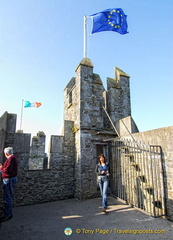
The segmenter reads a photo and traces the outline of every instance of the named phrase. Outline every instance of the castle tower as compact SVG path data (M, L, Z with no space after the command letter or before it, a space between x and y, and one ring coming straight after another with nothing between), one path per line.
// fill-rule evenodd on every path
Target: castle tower
M104 126L102 115L102 106L104 101L103 96L104 88L101 80L99 76L93 73L93 65L89 59L84 58L82 62L79 65L76 70L76 82L77 92L79 93L78 106L79 111L77 123L79 128L78 134L76 136L76 143L78 143L78 147L76 149L77 158L76 165L76 178L77 182L76 189L76 195L80 200L88 196L92 196L96 190L93 182L95 182L95 175L94 171L96 163L95 141L97 140L95 136L97 129L102 129Z
M103 140L113 135L115 137L116 133L112 129L108 131L105 126L105 114L102 106L105 106L106 96L104 87L99 75L93 73L93 65L89 58L84 58L77 67L76 72L76 77L71 79L64 91L64 97L65 101L64 108L64 120L74 121L75 145L75 154L76 158L75 167L75 177L76 181L75 190L75 194L77 198L81 199L94 196L97 192L96 178L95 173L95 166L97 162L97 155L103 152L108 152L108 146L107 142L103 142Z
M95 170L96 163L98 162L97 157L100 153L104 153L108 162L111 155L110 148L108 139L117 137L117 133L112 125L111 125L107 115L104 110L105 107L114 124L121 119L131 115L130 97L129 76L121 70L115 67L115 79L107 78L108 87L108 91L106 91L98 74L93 73L93 65L90 59L84 58L77 67L76 72L76 77L73 77L67 85L64 91L64 121L73 121L74 125L72 130L74 134L75 168L75 196L79 199L87 198L97 196L97 188Z

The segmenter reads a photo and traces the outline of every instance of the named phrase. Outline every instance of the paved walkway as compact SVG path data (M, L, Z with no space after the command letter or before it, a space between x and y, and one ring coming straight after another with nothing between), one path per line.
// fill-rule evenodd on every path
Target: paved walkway
M76 240L80 239L84 240L86 239L90 240L94 239L103 240L101 239L112 240L148 240L146 239L153 240L157 239L168 240L173 240L173 222L158 218L151 217L121 202L110 196L108 199L109 206L107 215L101 212L101 199L99 198L87 200L81 202L71 199L35 205L14 208L14 215L13 219L0 225L0 239L3 240L7 239L11 240ZM67 227L72 229L72 235L65 235L64 231ZM67 228L67 233L70 233Z

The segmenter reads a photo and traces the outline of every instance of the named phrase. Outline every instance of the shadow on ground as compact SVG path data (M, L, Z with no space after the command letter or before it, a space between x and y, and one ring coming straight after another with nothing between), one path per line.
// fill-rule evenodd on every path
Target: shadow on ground
M101 212L101 199L99 198L87 200L81 202L74 199L62 200L54 202L22 207L14 208L14 218L11 220L0 225L0 235L1 239L16 240L64 240L68 239L72 240L85 239L90 239L88 240L96 239L100 240L104 239L108 240L116 239L121 240L133 240L137 239L144 240L148 239L151 240L159 239L172 240L173 223L164 219L157 219L147 215L121 202L110 196L108 199L109 207L106 214Z

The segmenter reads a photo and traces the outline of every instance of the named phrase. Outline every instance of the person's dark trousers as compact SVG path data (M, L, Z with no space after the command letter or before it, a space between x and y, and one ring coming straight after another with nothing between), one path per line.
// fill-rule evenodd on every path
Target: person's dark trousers
M13 216L12 206L13 204L13 191L17 181L17 177L12 177L14 178L4 179L3 180L3 189L4 193L3 198L4 196L4 205L5 203L4 215L5 217L9 217Z

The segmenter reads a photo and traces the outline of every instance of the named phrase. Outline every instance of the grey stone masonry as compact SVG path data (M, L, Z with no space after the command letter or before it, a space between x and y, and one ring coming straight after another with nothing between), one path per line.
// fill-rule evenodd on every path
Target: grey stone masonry
M112 143L116 139L120 140L119 136L125 138L141 140L150 144L158 144L162 146L163 153L164 169L165 198L168 216L173 221L173 213L172 209L173 199L173 187L172 177L173 157L172 145L173 131L172 127L143 133L138 133L138 129L131 115L130 88L129 76L119 68L114 68L115 74L115 78L107 78L107 89L104 88L102 81L99 75L93 72L94 67L90 59L84 58L79 64L76 69L75 74L67 84L64 90L64 123L62 135L51 135L50 144L48 154L48 168L46 169L47 163L45 160L45 134L41 131L33 139L30 147L31 134L27 134L20 131L16 133L16 115L5 112L0 119L0 161L2 164L4 160L4 147L11 146L14 148L14 152L19 162L19 180L15 190L14 204L17 206L33 204L74 197L80 200L100 196L96 180L95 167L98 161L98 155L102 153L105 155L106 159L112 166L116 166L117 158ZM117 176L112 174L110 184L110 191L115 192L115 188L111 183L115 183ZM0 212L2 212L3 207L2 186L0 189Z
M57 167L59 165L63 165L68 166L74 170L75 156L75 141L74 130L74 125L73 121L69 121L68 120L64 121L64 131L63 136L52 135L51 138L49 149L48 164L49 168ZM67 176L68 178L68 174L67 172Z
M8 133L15 133L16 129L16 127L17 115L15 114L10 114L7 112L6 112L1 116L0 121L0 130L2 129Z
M115 77L114 79L110 78L107 78L108 96L108 111L112 120L114 124L120 119L127 117L131 115L131 111L130 92L130 87L129 80L130 76L128 75L120 69L116 67L114 68L115 72Z
M15 114L10 114L7 112L6 112L1 116L0 121L0 161L2 162L4 159L4 151L3 153L4 148L14 144L14 135L16 128L17 115Z
M158 145L162 147L162 151L163 171L162 173L164 177L165 198L165 199L167 214L168 218L173 221L173 149L172 145L173 139L173 126L170 127L168 127L157 129L152 130L144 132L141 132L133 134L133 137L137 140L143 141L147 142L152 145Z
M11 146L14 146L14 151L19 163L19 167L28 170L29 168L29 164L30 148L31 134L21 133L19 132L14 134L14 145Z
M32 143L30 149L29 167L30 170L43 169L44 160L45 156L45 141L46 137L44 133L45 132L39 132L37 135L32 138Z
M108 144L103 141L117 135L110 123L104 111L103 106L109 112L115 122L123 116L127 116L131 113L130 102L129 76L117 69L121 79L112 79L113 86L117 85L119 89L120 99L116 94L113 88L112 94L114 95L109 96L112 88L108 80L108 93L105 89L99 75L94 73L93 72L93 65L90 59L84 58L77 67L76 72L76 77L71 79L64 91L64 119L67 120L74 121L75 147L75 196L80 199L96 196L98 194L97 190L96 177L94 172L97 161L97 155L104 152L108 156ZM123 96L127 99L123 103ZM123 110L123 114L118 113ZM116 109L115 105L119 106Z
M18 182L15 188L14 197L14 205L16 206L27 205L67 198L74 197L74 184L75 180L74 165L75 160L74 159L75 148L74 146L75 142L74 135L74 125L73 121L64 121L64 131L63 136L52 136L52 138L49 155L50 159L49 158L50 164L49 169L43 169L43 161L45 154L45 135L43 132L39 132L36 137L34 137L32 141L32 145L30 147L31 134L25 134L20 131L16 133L11 133L6 132L7 128L4 127L6 122L8 118L5 113L3 117L3 129L0 125L1 129L0 136L3 143L1 147L2 151L2 156L4 155L3 150L7 143L14 148L14 153L18 160L19 164ZM3 211L3 194L2 187L0 187L0 216ZM28 170L29 166L29 158L35 163L33 164L37 163L35 168L32 170ZM3 160L0 162L3 163Z

